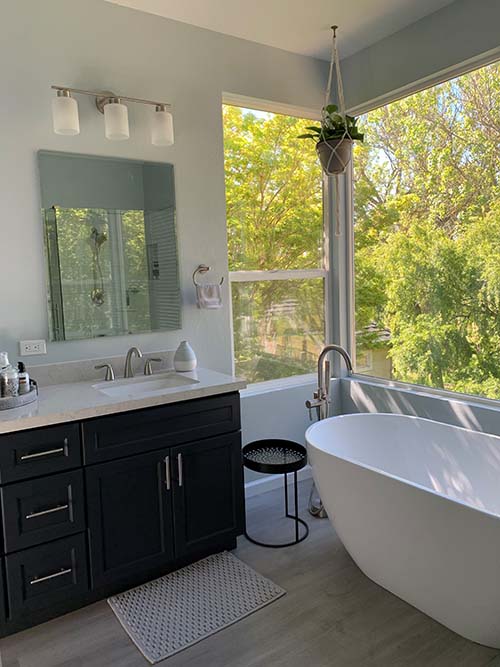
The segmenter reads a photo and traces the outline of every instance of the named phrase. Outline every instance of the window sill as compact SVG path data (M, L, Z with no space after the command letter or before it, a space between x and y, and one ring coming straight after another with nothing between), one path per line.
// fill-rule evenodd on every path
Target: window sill
M421 385L412 384L394 380L388 380L371 376L359 374L351 374L353 375L343 377L342 380L373 386L377 386L387 389L392 389L410 394L448 401L455 401L481 407L500 411L500 400L492 399L445 390L428 387Z
M312 385L316 385L317 381L315 373L290 377L251 384L239 392L242 398L248 397L256 395L298 387Z

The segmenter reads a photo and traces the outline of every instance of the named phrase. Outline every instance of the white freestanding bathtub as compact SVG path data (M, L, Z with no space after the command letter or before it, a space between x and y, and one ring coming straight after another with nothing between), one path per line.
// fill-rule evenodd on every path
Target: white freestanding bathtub
M315 481L328 514L342 542L361 570L374 581L462 636L488 646L500 648L500 437L485 434L416 417L388 414L357 414L330 418L316 423L306 433L309 457Z

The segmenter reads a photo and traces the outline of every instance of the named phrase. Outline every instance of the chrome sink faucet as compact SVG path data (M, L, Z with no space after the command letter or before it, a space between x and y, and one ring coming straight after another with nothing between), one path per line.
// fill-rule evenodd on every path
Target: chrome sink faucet
M142 358L142 352L137 347L133 346L128 351L126 356L124 378L134 378L134 370L132 364L132 360L135 355L138 358Z
M334 344L329 344L323 348L318 358L317 370L318 376L318 387L313 396L313 400L306 400L306 406L309 411L310 418L312 421L312 410L316 409L317 416L318 420L324 419L329 416L330 400L330 385L331 381L330 362L327 357L329 353L334 351L340 354L344 360L349 374L353 373L353 367L351 358L347 351L341 346Z

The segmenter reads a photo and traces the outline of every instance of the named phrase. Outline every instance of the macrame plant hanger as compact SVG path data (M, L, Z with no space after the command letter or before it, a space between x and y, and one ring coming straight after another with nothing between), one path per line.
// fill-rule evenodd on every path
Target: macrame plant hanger
M322 122L321 141L318 146L323 142L326 148L329 152L329 156L324 171L328 176L333 175L335 182L335 195L336 217L335 235L340 236L341 232L340 223L339 174L343 174L351 159L351 149L346 155L345 151L339 150L339 146L346 140L350 140L350 136L347 129L347 125L344 94L337 43L337 32L338 26L334 25L332 28L332 41L331 56L328 79L325 95L325 101L322 113ZM340 139L336 141L336 145L333 147L324 134L324 128L328 121L328 114L326 108L330 102L334 68L336 73L337 93L339 114L344 120L344 133ZM335 163L339 168L333 168Z

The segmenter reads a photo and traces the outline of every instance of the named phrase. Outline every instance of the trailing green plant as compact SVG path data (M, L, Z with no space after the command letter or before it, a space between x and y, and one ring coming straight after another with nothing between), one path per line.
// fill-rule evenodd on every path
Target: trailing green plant
M334 104L330 104L323 108L321 125L305 127L309 132L298 136L298 138L305 139L313 139L316 143L329 140L340 139L347 135L350 139L363 142L364 138L364 134L360 132L357 126L357 118L346 114L344 118L338 111L338 107Z

